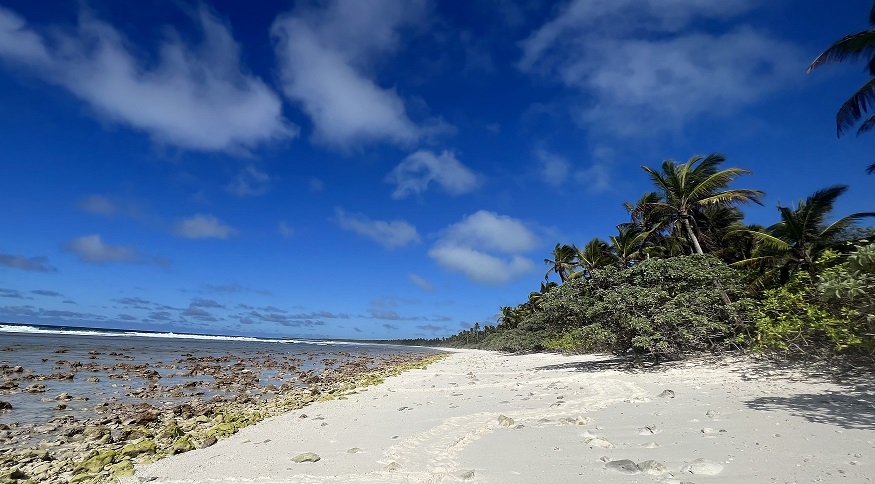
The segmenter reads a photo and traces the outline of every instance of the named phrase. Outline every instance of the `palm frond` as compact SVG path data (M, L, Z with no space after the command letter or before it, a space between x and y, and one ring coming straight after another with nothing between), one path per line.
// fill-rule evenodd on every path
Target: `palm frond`
M697 184L690 192L689 197L693 200L704 198L712 193L716 190L728 186L733 180L742 175L752 173L748 170L739 168L729 168L712 174Z
M752 237L764 248L768 250L785 251L790 250L790 243L780 238L768 233L755 231L749 231Z
M727 204L733 202L750 203L752 202L761 205L760 197L764 196L764 192L758 190L744 189L731 189L700 200L699 203L703 205L720 204Z
M863 218L870 217L875 217L875 212L861 212L846 216L833 223L821 232L820 237L823 240L830 240L840 231L852 225L857 221Z
M836 115L837 135L842 136L846 131L854 126L866 114L875 107L875 76L856 91L840 108Z
M871 174L875 173L875 163L873 163L873 164L868 167L867 166L866 172L871 175Z
M869 131L875 126L875 115L871 115L861 124L857 131L857 136ZM872 59L875 60L875 58Z
M810 73L813 70L825 64L835 62L841 62L850 59L855 61L861 58L870 59L875 53L875 30L867 30L846 36L832 45L819 55L809 66L806 72Z

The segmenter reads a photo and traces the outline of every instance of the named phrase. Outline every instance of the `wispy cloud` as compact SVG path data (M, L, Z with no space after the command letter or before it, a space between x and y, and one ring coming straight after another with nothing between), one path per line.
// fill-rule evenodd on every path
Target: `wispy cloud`
M136 249L130 246L115 245L105 243L98 233L73 239L64 246L64 250L76 254L81 261L90 263L101 264L112 262L137 262L140 258Z
M266 172L253 165L248 165L242 169L238 173L226 188L228 192L239 197L256 196L260 196L266 194L270 189L270 183L272 179Z
M534 262L523 255L537 246L537 237L520 220L490 212L481 210L448 227L428 252L429 256L446 269L464 274L474 282L490 284L501 284L528 273L534 269Z
M240 60L240 47L234 39L227 25L204 7L198 9L195 20L204 38L198 46L186 46L182 36L171 33L166 35L154 60L139 59L135 52L146 50L141 46L135 46L120 32L85 9L80 14L78 24L70 29L53 28L51 41L29 25L25 19L10 10L0 7L0 57L70 91L103 117L148 133L155 141L188 149L207 151L233 151L249 148L265 142L297 136L298 129L283 118L281 99L261 79L249 73Z
M78 201L77 205L82 210L91 213L106 216L112 216L117 212L118 208L108 197L101 195L90 195Z
M377 63L397 50L402 45L402 32L405 27L416 25L425 19L427 0L411 0L400 2L389 0L329 0L318 7L301 6L277 18L272 28L281 75L283 91L288 98L299 104L314 124L313 139L317 142L343 149L348 149L366 143L379 141L405 145L417 141L429 128L417 125L409 117L403 100L394 88L383 87L378 84L374 72Z
M372 220L362 214L348 214L340 208L335 208L335 220L342 229L354 232L374 241L388 249L392 249L402 247L412 243L420 242L420 237L415 226L403 220L386 221Z
M294 228L284 221L280 221L278 224L278 231L280 235L284 238L289 239L295 236L295 232Z
M56 268L48 264L48 258L40 256L34 257L30 257L8 254L0 254L0 266L20 270L38 272L57 272Z
M734 112L792 84L804 67L806 58L798 46L747 25L731 24L739 15L757 7L764 2L751 0L732 2L713 0L680 1L642 0L618 0L607 2L572 0L559 10L557 15L534 32L520 44L523 53L517 66L524 71L545 76L581 94L582 100L576 111L579 120L598 134L624 137L650 136L670 130L679 130L697 117ZM713 27L707 31L698 26L706 22Z
M174 227L174 233L181 237L193 239L206 238L211 238L226 239L237 232L235 229L219 221L215 216L202 214L198 214L180 221Z
M433 182L449 194L458 195L475 190L480 184L480 177L460 162L452 152L444 151L439 155L427 150L419 150L407 157L387 175L386 181L396 185L396 189L392 194L392 198L401 199L413 194L420 194L428 189L429 185Z
M433 285L430 282L418 275L413 273L408 274L408 278L411 282L424 291L429 292L433 292L435 289Z

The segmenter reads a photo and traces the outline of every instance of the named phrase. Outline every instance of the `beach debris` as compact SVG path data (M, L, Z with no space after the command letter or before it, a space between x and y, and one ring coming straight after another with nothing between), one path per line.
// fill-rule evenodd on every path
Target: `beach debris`
M475 474L475 470L470 470L461 474L461 478L464 480L470 480L474 479Z
M715 429L707 427L700 429L700 432L706 436L711 436L715 435L719 433L719 431Z
M498 416L498 420L499 426L508 427L513 426L515 422L513 419L502 414Z
M637 474L641 472L635 462L626 458L621 460L616 460L610 461L605 464L605 469L621 473L630 475Z
M322 458L317 454L310 452L305 452L294 457L292 460L297 463L310 462L318 462Z
M651 475L659 475L664 474L669 472L666 466L659 462L654 460L648 460L637 464L638 469L642 472Z
M363 451L362 449L357 447L354 447L347 450L347 453L352 454L362 453Z
M662 430L657 428L656 425L649 425L639 429L639 435L654 435L662 432Z
M588 445L592 448L598 447L599 448L612 448L616 447L609 441L600 437L595 436L591 436L584 439L584 443Z
M401 465L395 461L391 461L385 468L386 471L392 472L397 471L401 469Z
M576 420L574 422L575 425L582 426L588 425L592 423L594 421L591 418L582 416L578 416Z
M686 465L681 468L681 473L688 473L698 475L716 475L723 471L723 466L716 462L703 458L699 458Z
M412 408L407 406L403 406L398 408L398 411L412 410Z
M711 409L712 410L708 410L705 415L708 417L713 419L719 416L719 412L715 410Z
M657 397L662 398L675 398L675 395L676 396L674 391L669 389L666 389L661 392Z

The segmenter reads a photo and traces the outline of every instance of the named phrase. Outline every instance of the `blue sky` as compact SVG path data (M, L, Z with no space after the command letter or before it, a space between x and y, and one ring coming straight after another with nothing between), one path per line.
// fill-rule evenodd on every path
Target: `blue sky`
M595 235L606 239L627 216L622 205L652 188L640 165L658 166L664 158L684 161L694 154L725 153L728 164L753 170L735 186L765 190L764 207L746 208L748 223L771 224L777 220L777 203L790 204L827 185L850 184L836 214L873 209L875 178L863 171L871 163L873 136L835 138L834 111L866 78L861 65L836 65L805 75L805 68L825 47L848 33L865 29L870 2L797 0L624 0L519 1L349 0L265 2L154 0L131 3L102 0L44 2L0 0L0 224L0 321L297 337L395 338L447 336L476 322L491 323L500 306L521 303L544 277L544 259L557 242L583 244Z

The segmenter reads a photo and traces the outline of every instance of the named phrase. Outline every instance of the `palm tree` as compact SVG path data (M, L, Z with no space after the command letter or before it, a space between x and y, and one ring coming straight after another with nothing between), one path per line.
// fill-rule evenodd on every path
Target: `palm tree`
M554 272L559 275L561 282L564 283L573 269L575 264L574 260L578 250L572 245L560 245L558 242L552 252L553 259L544 259L544 263L553 266L550 267L545 275L545 281L549 278L550 274Z
M751 173L747 170L738 168L717 169L726 160L722 154L712 154L706 157L693 156L683 166L668 159L662 163L661 173L646 166L641 167L650 174L651 181L663 192L660 201L648 203L653 210L659 209L669 225L682 227L697 254L704 254L699 240L701 232L694 218L707 206L730 206L735 202L761 204L759 198L763 195L762 191L746 189L727 189L728 185L738 176Z
M865 115L866 118L857 130L857 135L868 131L875 127L875 114L869 114L875 106L875 4L874 2L869 14L870 29L848 35L832 45L819 55L807 69L809 73L813 70L828 63L841 62L848 60L856 61L862 58L867 64L867 70L871 78L862 86L841 106L836 116L837 133L839 137L859 122ZM866 169L869 174L875 173L875 162Z
M611 249L616 261L622 269L628 267L635 261L641 259L643 254L644 242L650 234L647 232L642 232L637 226L618 226L618 235L610 236L612 246Z
M813 277L817 272L816 261L825 250L840 242L837 235L852 226L857 220L867 217L875 217L875 212L861 212L846 216L826 226L826 219L833 209L836 199L847 191L848 185L837 185L819 190L803 201L799 201L795 209L779 206L781 221L761 231L750 231L758 245L757 256L732 264L739 266L767 266L778 270L782 281L789 277L789 273L795 269L807 270ZM767 272L766 276L773 276L776 274Z
M596 271L601 268L614 264L616 259L611 247L608 243L597 237L595 237L586 244L583 249L578 249L576 254L577 262L577 266L582 269L570 275L570 278L576 278L581 277L592 278Z

